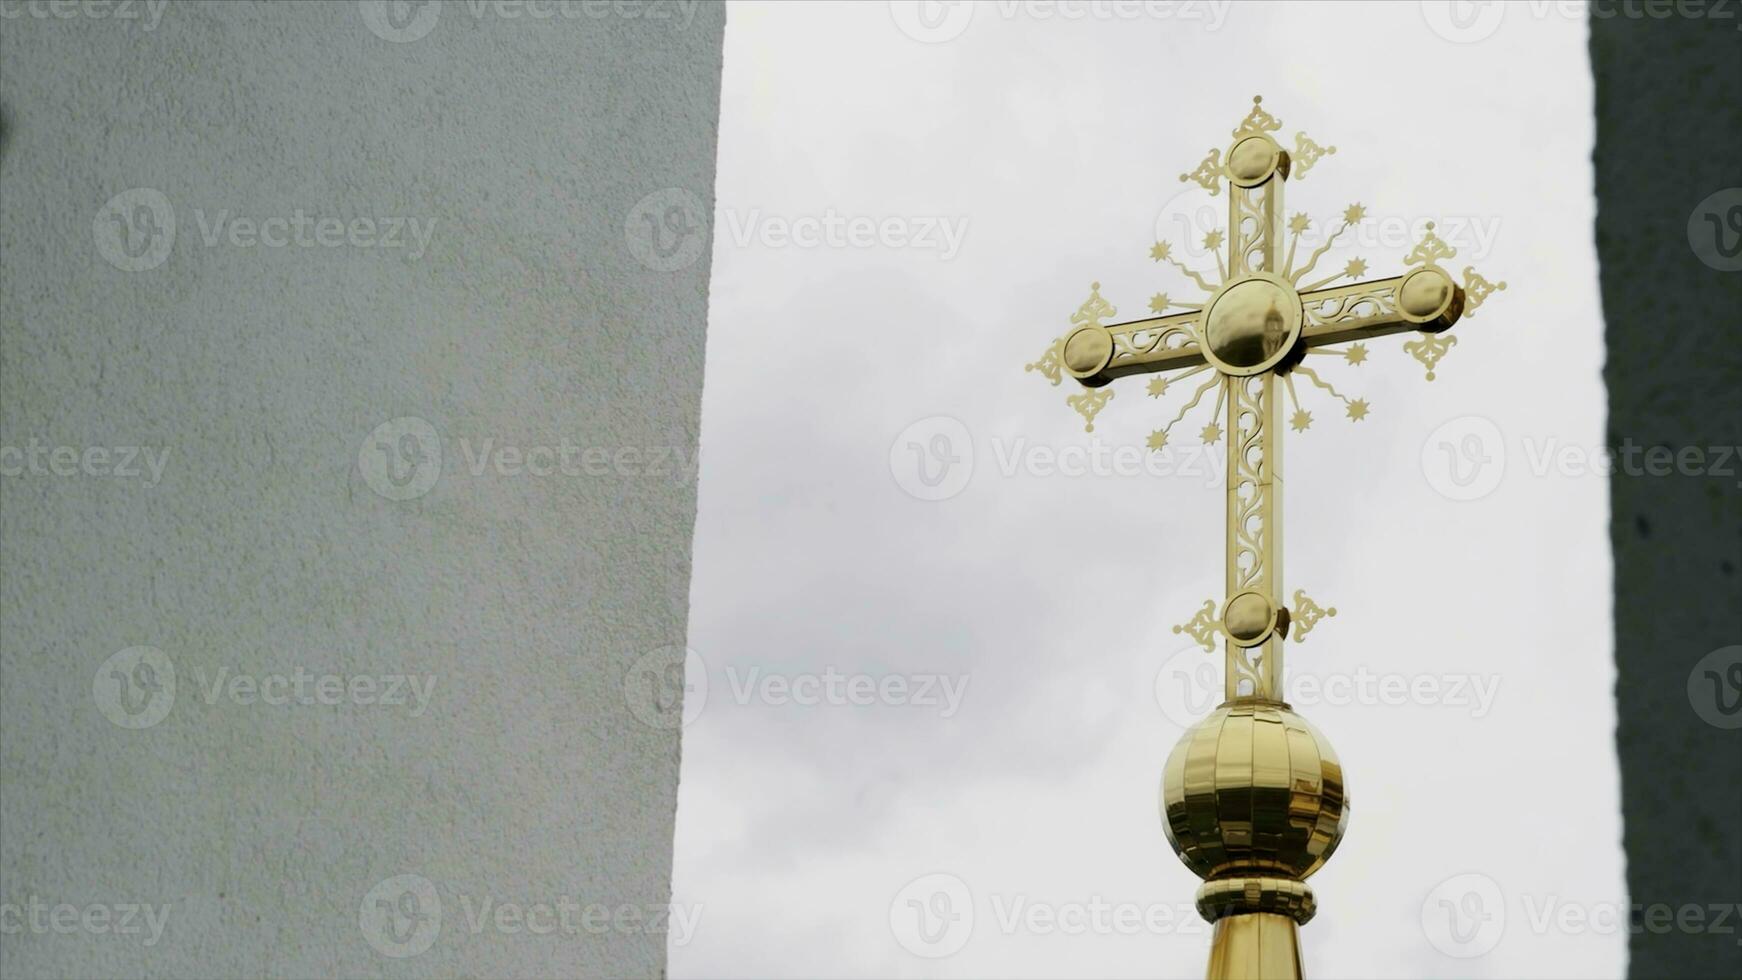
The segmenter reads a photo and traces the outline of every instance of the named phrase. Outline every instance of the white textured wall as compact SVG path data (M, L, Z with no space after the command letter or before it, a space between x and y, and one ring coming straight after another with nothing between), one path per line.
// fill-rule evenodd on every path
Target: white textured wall
M565 5L286 3L51 5L2 0L0 21L0 973L10 976L653 975L663 972L665 935L633 911L666 903L679 748L666 663L685 634L704 320L722 10L709 4ZM403 674L405 704L373 703Z

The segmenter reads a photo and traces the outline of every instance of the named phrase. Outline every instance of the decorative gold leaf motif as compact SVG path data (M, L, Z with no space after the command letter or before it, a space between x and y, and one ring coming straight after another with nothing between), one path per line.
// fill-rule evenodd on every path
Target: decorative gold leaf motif
M1293 638L1297 643L1304 642L1305 638L1323 618L1337 616L1337 609L1333 607L1327 609L1320 606L1300 589L1294 593L1295 608L1290 612L1294 628Z
M1483 304L1494 291L1504 291L1508 287L1505 281L1494 283L1477 273L1474 267L1466 266L1464 270L1466 298L1463 316L1474 316L1474 311Z
M1258 135L1279 130L1282 125L1280 121L1262 108L1262 96L1254 96L1253 107L1241 125L1232 132L1236 140L1249 136Z
M1207 651L1214 652L1215 647L1213 638L1221 632L1221 625L1215 614L1217 603L1213 600L1208 600L1187 623L1173 626L1174 634L1187 634Z
M1063 338L1057 338L1039 360L1025 365L1025 371L1037 371L1047 378L1054 387L1061 383L1063 367L1062 354Z
M1180 182L1194 181L1209 191L1213 197L1220 193L1220 181L1224 172L1221 162L1220 149L1213 148L1193 171L1181 174L1179 178Z
M1457 342L1457 337L1446 334L1421 334L1418 339L1407 342L1403 345L1404 350L1412 355L1426 367L1426 380L1431 381L1436 378L1436 365Z
M1072 323L1080 326L1101 327L1101 320L1116 315L1116 308L1099 294L1099 282L1092 282L1090 296L1070 319Z
M1085 420L1085 432L1094 432L1094 419L1116 392L1110 387L1095 389L1085 389L1078 394L1067 396L1066 403L1076 410Z
M1437 268L1440 259L1450 258L1456 255L1456 250L1436 235L1434 222L1428 222L1423 237L1405 259L1405 265L1421 265L1425 268Z
M1334 155L1337 151L1336 146L1324 147L1314 141L1303 132L1297 132L1295 139L1296 151L1292 154L1293 166L1291 176L1297 179L1303 179L1307 172L1325 155Z

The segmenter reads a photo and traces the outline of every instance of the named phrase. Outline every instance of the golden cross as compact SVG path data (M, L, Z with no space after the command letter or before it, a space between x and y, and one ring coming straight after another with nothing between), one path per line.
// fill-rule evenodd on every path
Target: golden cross
M1292 153L1270 136L1282 126L1257 100L1225 153L1214 148L1184 180L1196 181L1213 195L1229 190L1228 229L1209 233L1203 245L1217 254L1217 285L1173 256L1169 243L1156 242L1150 256L1183 272L1205 295L1195 307L1155 295L1150 319L1105 324L1116 312L1092 284L1090 297L1071 318L1074 327L1029 367L1059 384L1067 373L1083 387L1066 399L1093 432L1095 417L1113 396L1112 380L1149 373L1149 394L1160 399L1172 383L1209 372L1176 416L1149 436L1149 448L1163 450L1173 428L1215 388L1217 406L1201 434L1207 444L1227 437L1226 594L1220 610L1209 600L1189 622L1175 627L1213 652L1215 636L1224 639L1225 700L1181 738L1164 766L1160 807L1169 844L1202 880L1196 907L1214 926L1208 973L1210 979L1301 977L1297 926L1313 918L1317 900L1304 881L1328 860L1344 834L1350 810L1342 768L1330 743L1283 700L1283 643L1292 634L1297 642L1335 610L1322 608L1299 589L1284 606L1282 552L1283 426L1305 431L1313 418L1299 403L1296 375L1341 400L1351 421L1368 415L1367 401L1347 398L1304 362L1309 355L1339 356L1353 366L1366 360L1368 340L1414 331L1403 347L1426 367L1428 380L1455 341L1446 331L1506 284L1490 282L1466 266L1461 286L1440 264L1457 253L1428 226L1424 237L1404 259L1407 272L1391 278L1361 282L1367 266L1358 258L1333 275L1309 282L1318 261L1366 212L1359 203L1346 208L1340 226L1297 267L1297 245L1311 225L1305 214L1284 220L1283 185L1335 151L1297 133ZM1294 410L1285 421L1284 394Z
M1343 402L1349 419L1359 421L1370 411L1366 400L1346 398L1303 361L1308 354L1333 354L1357 366L1367 358L1366 341L1398 333L1419 333L1403 347L1426 367L1428 380L1456 339L1443 333L1506 283L1493 284L1466 266L1462 287L1438 264L1457 253L1428 226L1424 238L1404 260L1413 270L1388 279L1331 285L1366 274L1366 262L1356 258L1335 274L1302 284L1341 235L1366 216L1362 204L1349 205L1338 228L1297 268L1295 250L1311 223L1304 214L1284 222L1283 185L1334 152L1299 132L1292 153L1270 136L1282 125L1257 99L1225 154L1213 148L1192 173L1179 175L1218 195L1225 180L1230 197L1227 232L1211 231L1203 243L1217 254L1218 286L1174 257L1170 243L1156 242L1150 255L1179 269L1206 294L1200 305L1174 304L1164 292L1151 300L1152 318L1104 325L1116 312L1092 284L1090 297L1070 320L1076 326L1027 369L1040 371L1057 385L1066 373L1084 387L1067 399L1093 432L1094 418L1113 396L1113 379L1150 373L1149 394L1160 398L1172 383L1213 371L1171 422L1151 433L1147 446L1158 452L1167 446L1171 431L1214 387L1218 417L1226 405L1226 427L1213 420L1200 433L1207 444L1228 435L1227 472L1226 595L1218 617L1213 599L1175 633L1187 633L1211 651L1217 634L1225 639L1226 697L1281 701L1284 641L1292 631L1298 643L1326 615L1334 615L1297 590L1293 609L1282 604L1282 462L1283 392L1295 409L1286 423L1303 432L1313 421L1294 388L1297 375Z

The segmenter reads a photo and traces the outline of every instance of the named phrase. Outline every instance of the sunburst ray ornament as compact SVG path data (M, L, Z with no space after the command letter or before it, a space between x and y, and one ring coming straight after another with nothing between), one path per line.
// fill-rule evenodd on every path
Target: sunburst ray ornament
M1292 631L1297 642L1335 610L1321 607L1298 589L1291 608L1282 602L1280 457L1284 426L1306 432L1314 416L1299 400L1295 378L1341 403L1347 420L1359 423L1371 412L1366 398L1350 398L1303 361L1311 353L1359 368L1368 359L1368 343L1393 334L1414 333L1403 349L1424 366L1430 381L1456 340L1444 332L1506 287L1465 266L1461 286L1442 265L1458 253L1429 223L1396 277L1365 281L1367 261L1355 257L1334 275L1310 278L1345 233L1367 219L1364 204L1349 204L1336 227L1297 264L1297 252L1315 226L1310 216L1284 212L1283 186L1337 151L1298 133L1291 153L1272 136L1283 124L1256 99L1227 147L1211 149L1180 181L1197 183L1214 196L1228 189L1228 224L1203 240L1217 261L1215 284L1175 257L1169 242L1154 242L1149 257L1171 267L1206 295L1197 307L1175 311L1168 291L1155 294L1148 319L1116 323L1096 284L1065 335L1028 367L1058 384L1066 374L1083 387L1070 401L1092 427L1115 379L1149 374L1148 393L1159 400L1169 394L1169 381L1210 373L1171 419L1147 437L1150 450L1166 451L1173 430L1215 389L1215 410L1199 435L1206 444L1227 438L1225 600L1206 602L1189 621L1174 628L1211 650L1223 641L1226 701L1185 736L1167 762L1163 783L1164 830L1183 863L1206 880L1197 897L1198 910L1214 925L1209 977L1272 976L1301 976L1297 926L1312 918L1316 901L1304 881L1331 856L1346 826L1348 810L1341 769L1327 740L1290 709L1283 699L1283 643ZM1221 819L1233 808L1243 816L1236 824Z

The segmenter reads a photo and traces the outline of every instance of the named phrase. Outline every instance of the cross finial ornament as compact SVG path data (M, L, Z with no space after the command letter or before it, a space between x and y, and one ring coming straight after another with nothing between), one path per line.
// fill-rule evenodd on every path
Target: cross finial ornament
M1198 895L1199 912L1215 924L1209 977L1300 977L1297 925L1311 919L1316 901L1303 881L1328 859L1342 835L1349 813L1341 769L1329 742L1283 701L1283 643L1292 635L1297 643L1337 609L1322 607L1299 589L1285 606L1282 573L1283 426L1305 432L1315 420L1298 396L1321 389L1340 402L1349 421L1361 421L1371 410L1366 399L1346 397L1307 363L1308 356L1337 357L1357 368L1367 360L1369 342L1394 334L1414 333L1402 348L1422 365L1430 382L1456 339L1445 332L1505 287L1464 266L1461 285L1443 265L1458 253L1430 224L1395 277L1365 281L1367 263L1356 258L1336 272L1314 279L1318 261L1367 214L1362 203L1348 205L1335 229L1302 259L1297 250L1312 220L1284 213L1283 186L1335 152L1298 132L1293 154L1272 137L1283 125L1257 98L1226 149L1211 149L1193 170L1179 175L1216 195L1228 191L1228 227L1205 237L1204 246L1217 252L1214 282L1176 257L1171 242L1155 242L1149 255L1180 273L1203 294L1194 302L1176 303L1167 292L1154 296L1150 318L1105 324L1116 313L1095 284L1069 329L1030 367L1059 385L1067 374L1082 387L1066 400L1083 416L1089 432L1120 377L1150 374L1149 394L1161 399L1178 382L1207 375L1171 419L1148 434L1148 448L1163 451L1177 425L1214 390L1214 416L1200 433L1207 444L1227 437L1226 593L1174 629L1213 651L1216 638L1224 643L1225 701L1183 738L1166 764L1161 807L1168 839L1187 866L1206 880Z

